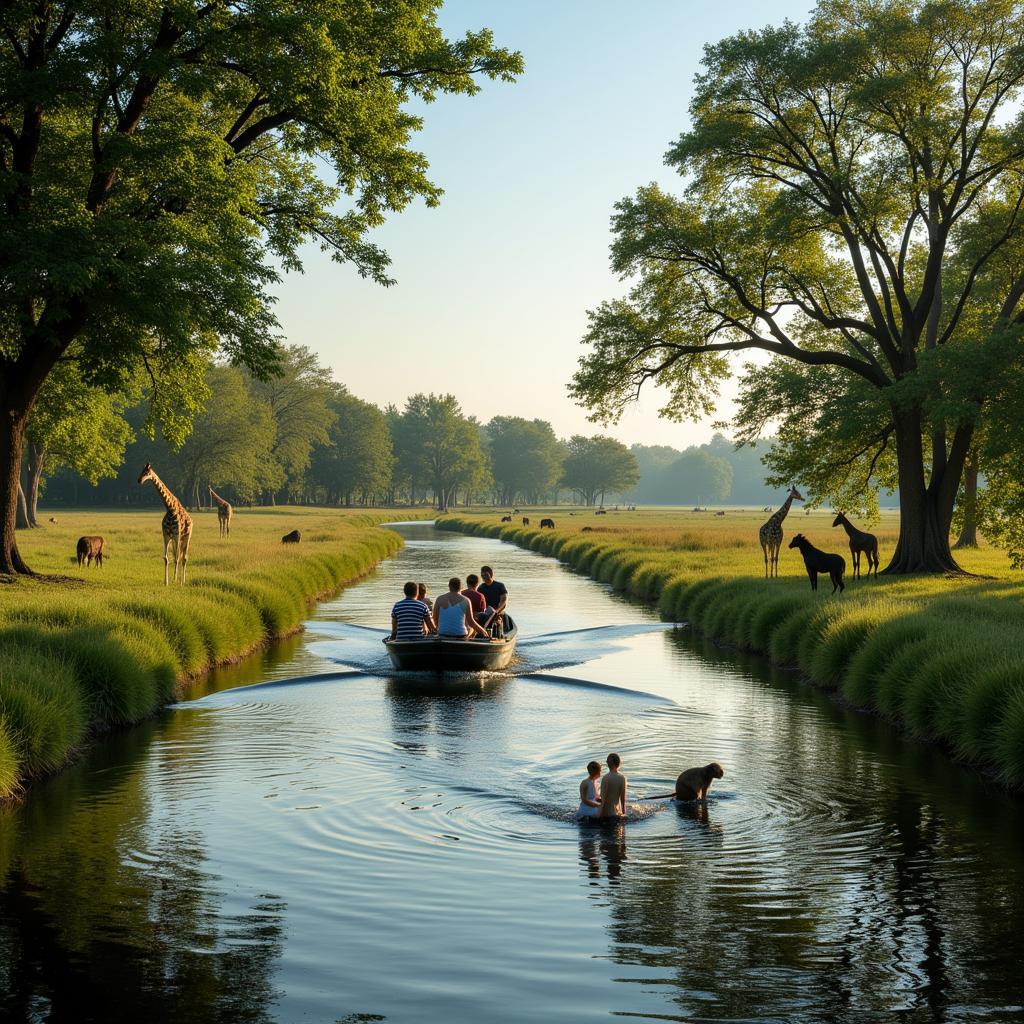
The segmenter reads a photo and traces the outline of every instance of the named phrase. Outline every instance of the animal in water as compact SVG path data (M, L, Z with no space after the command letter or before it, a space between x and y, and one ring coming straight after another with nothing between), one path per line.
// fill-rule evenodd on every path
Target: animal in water
M56 525L58 522L57 518L51 516L48 521L52 524Z
M582 532L592 532L593 528L589 526L584 526L581 531Z
M542 529L546 528L553 529L555 528L555 524L553 519L547 518L543 518L540 523L540 528Z
M875 577L877 578L879 558L877 537L873 534L861 531L854 527L843 513L839 511L832 524L833 528L842 525L848 536L852 559L853 577L858 579L861 575L861 554L867 555L868 575L870 578L873 566Z
M833 583L833 595L838 588L840 594L846 588L842 578L846 567L845 561L840 554L823 552L815 547L801 534L797 534L788 545L789 549L798 548L802 554L811 584L812 591L816 591L818 587L817 580L819 573L827 573Z
M161 524L164 552L165 574L164 585L169 585L169 553L173 547L174 561L174 579L178 580L178 568L180 563L181 571L181 583L184 584L193 522L182 504L156 474L148 461L138 479L140 486L148 481L152 482L165 505L167 510Z
M525 527L530 525L530 521L528 517L523 517L522 519L522 523Z
M211 496L218 506L217 511L220 534L223 536L230 534L230 526L233 513L233 506L226 500L217 495L210 485L209 490Z
M511 515L508 515L501 517L501 522L509 522L509 524L512 520L512 516Z
M783 538L782 523L788 513L793 500L804 500L795 487L791 486L789 493L783 504L761 527L759 531L759 540L764 555L766 579L770 576L778 577L778 558Z
M81 536L77 542L76 551L78 566L82 567L83 563L90 567L94 559L98 567L102 567L104 540L102 536Z
M296 529L281 537L281 543L299 543L301 538L300 530Z
M705 766L686 769L678 775L674 791L642 798L648 800L670 798L681 801L705 801L712 781L716 779L721 779L724 775L724 769L718 762L712 762Z
M595 515L605 515L607 514L607 510L601 508L597 510L596 509Z

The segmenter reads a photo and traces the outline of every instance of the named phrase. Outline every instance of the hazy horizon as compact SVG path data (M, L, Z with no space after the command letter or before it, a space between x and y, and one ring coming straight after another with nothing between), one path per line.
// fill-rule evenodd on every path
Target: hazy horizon
M429 158L432 179L446 191L439 208L431 210L419 203L390 219L373 237L391 255L395 286L386 289L360 278L351 267L334 264L314 246L305 247L305 274L288 274L278 288L277 312L288 344L307 344L355 395L383 406L420 391L455 394L466 413L485 421L498 414L550 420L559 436L606 432L629 444L688 446L710 440L713 420L729 418L730 403L724 400L715 415L698 424L677 424L658 418L659 396L652 387L618 425L604 431L569 400L565 388L576 366L588 308L624 290L608 267L609 221L616 201L652 179L677 190L681 182L663 163L663 153L687 125L691 85L704 45L739 31L806 16L808 3L785 0L767 6L747 0L698 13L694 4L654 0L624 17L620 3L568 0L554 7L531 0L512 5L490 0L450 0L441 11L440 24L452 38L482 27L492 28L498 44L523 51L526 71L515 85L486 82L476 97L443 97L423 110L426 125L413 144Z

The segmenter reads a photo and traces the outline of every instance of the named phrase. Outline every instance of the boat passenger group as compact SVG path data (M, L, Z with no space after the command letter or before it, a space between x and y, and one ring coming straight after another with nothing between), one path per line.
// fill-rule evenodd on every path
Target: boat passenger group
M452 577L448 583L448 592L433 601L429 598L427 584L409 581L404 586L405 597L393 606L390 640L413 640L435 634L446 639L470 639L504 635L505 619L508 591L504 584L495 579L491 566L482 566L479 578L475 573L467 576L465 590L459 577Z

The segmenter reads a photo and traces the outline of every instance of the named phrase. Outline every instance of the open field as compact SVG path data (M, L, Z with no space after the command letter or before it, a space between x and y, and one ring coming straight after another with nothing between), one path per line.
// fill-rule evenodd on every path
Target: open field
M374 525L397 517L395 511L377 513L280 508L236 511L230 537L220 538L214 512L196 513L186 584L164 587L160 523L163 510L132 513L104 510L57 513L58 523L18 534L21 551L35 571L64 579L18 579L0 584L0 796L12 795L26 778L60 768L94 730L136 722L173 697L183 682L218 664L238 659L273 638L292 632L304 620L310 600L362 575L402 545L399 535ZM75 558L76 540L85 533L105 537L104 566L79 569ZM303 535L299 545L282 545L280 538L295 528Z
M942 742L957 756L994 773L1008 786L1024 787L1024 574L1010 570L1005 553L990 547L956 553L962 567L990 579L912 577L853 580L846 534L831 527L833 513L792 511L785 523L778 579L766 580L757 530L768 514L730 509L724 516L680 510L647 509L596 516L592 510L562 508L524 510L532 525L501 524L499 512L463 513L442 518L441 528L496 536L561 559L581 572L658 606L666 619L684 621L718 641L767 655L777 664L797 666L815 685L837 692L852 705L886 716L917 736ZM800 531L821 549L842 553L847 562L846 593L833 599L827 576L812 594L800 554L786 545ZM896 543L898 515L888 511L877 528L883 569ZM537 526L544 515L555 519L556 529L542 531Z

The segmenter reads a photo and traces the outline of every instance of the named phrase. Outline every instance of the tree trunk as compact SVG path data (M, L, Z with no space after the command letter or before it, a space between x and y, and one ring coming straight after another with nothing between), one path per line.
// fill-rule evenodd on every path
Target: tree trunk
M25 442L25 430L28 417L27 411L12 408L8 395L0 395L0 574L27 574L32 573L19 554L16 541L17 519L20 501L23 497L20 481L20 474Z
M979 466L977 454L973 453L964 469L963 490L963 524L958 538L952 549L978 548L977 529L977 486Z
M29 441L27 445L28 455L28 476L27 508L29 524L33 527L38 526L38 501L42 474L48 453L45 447L37 442Z
M892 575L918 573L964 573L950 551L949 536L953 506L949 491L954 475L958 486L965 455L952 452L943 469L935 473L926 487L922 443L921 417L917 410L895 412L900 506L900 526L899 539L891 560L883 572ZM953 447L958 448L963 444L955 442Z

